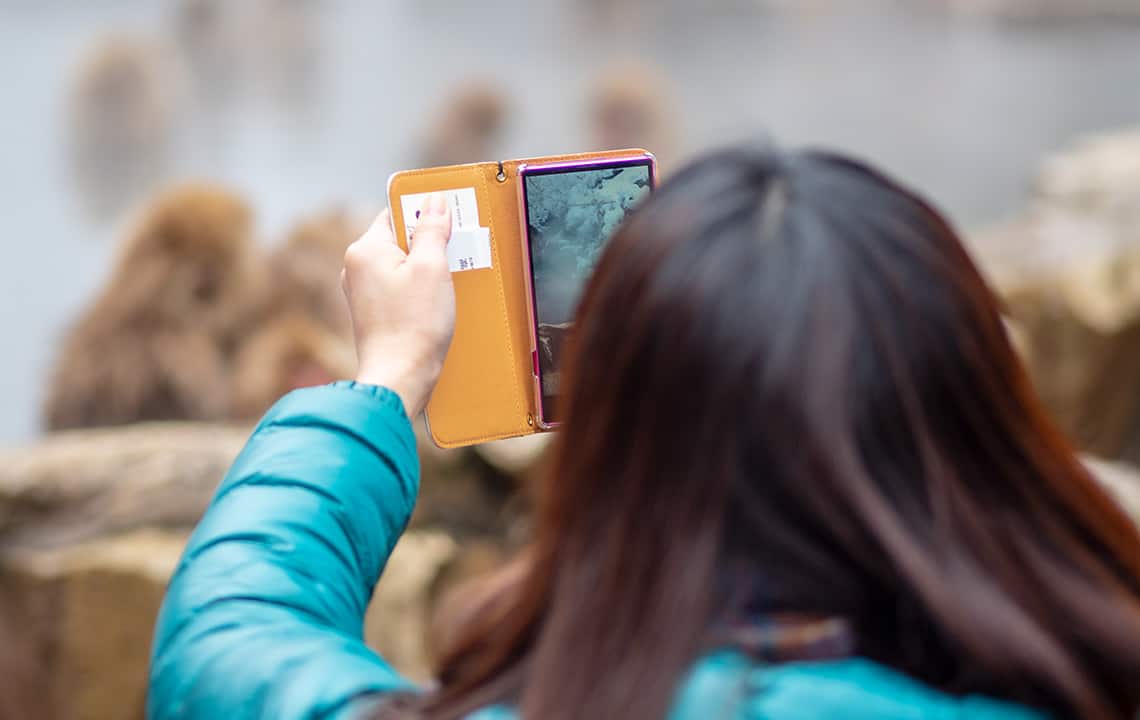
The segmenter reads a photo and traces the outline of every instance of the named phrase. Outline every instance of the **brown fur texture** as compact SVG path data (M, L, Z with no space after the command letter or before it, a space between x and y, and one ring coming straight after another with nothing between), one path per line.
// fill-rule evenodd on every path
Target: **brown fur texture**
M494 159L508 115L508 101L499 87L488 82L472 81L451 95L436 116L438 120L425 137L420 163L426 167L487 161Z
M347 339L350 334L350 323L347 306L339 281L344 255L350 244L360 237L367 228L367 223L346 211L338 209L318 214L304 219L289 233L284 244L272 254L269 262L274 280L272 305L277 308L287 308L304 311L312 315L316 320Z
M644 148L655 154L660 164L673 162L676 152L677 138L675 113L667 83L660 73L650 67L639 64L618 64L605 69L597 78L589 105L589 121L592 149L607 150L630 148Z
M282 111L304 115L316 115L324 104L318 99L324 79L324 57L325 45L322 41L320 16L322 3L318 0L258 0L251 4L253 31L248 35L254 49L252 90L264 92Z
M252 321L264 291L263 267L250 232L250 211L241 199L224 189L194 184L164 194L145 211L135 231L126 239L107 285L89 310L65 337L53 374L43 414L45 427L52 430L124 424L152 420L216 420L229 416L228 358Z
M242 344L235 361L233 414L236 419L251 420L259 416L284 394L296 388L319 384L351 376L355 368L348 309L339 282L345 250L366 230L366 225L345 211L335 210L304 219L290 234L283 245L271 254L268 263L272 280L259 326Z
M70 110L70 158L76 184L85 208L97 219L112 219L138 199L142 192L164 176L170 163L178 96L168 59L159 46L129 35L113 34L100 39L83 57L75 77Z
M238 354L233 377L233 417L240 420L253 420L260 416L282 396L297 388L319 385L351 376L355 368L355 357L351 343L304 313L290 311L272 319L251 335Z
M248 83L249 74L248 49L238 21L241 9L246 3L235 3L224 0L179 0L172 9L169 20L173 43L184 71L189 91L197 106L195 110L199 114L217 120L214 114L241 96Z

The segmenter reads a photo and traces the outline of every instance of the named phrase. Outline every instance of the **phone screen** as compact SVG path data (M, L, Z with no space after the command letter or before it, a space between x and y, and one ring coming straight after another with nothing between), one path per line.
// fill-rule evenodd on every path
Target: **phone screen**
M630 211L653 189L652 161L647 157L582 167L528 168L523 173L523 187L537 343L537 368L542 399L542 421L546 424L561 422L558 399L563 353L581 293L607 243Z

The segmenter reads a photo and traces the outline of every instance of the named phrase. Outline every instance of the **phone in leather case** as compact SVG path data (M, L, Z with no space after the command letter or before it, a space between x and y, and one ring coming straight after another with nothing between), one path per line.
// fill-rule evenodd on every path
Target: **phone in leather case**
M604 248L627 214L652 191L655 179L653 158L647 154L626 157L576 160L547 163L524 163L518 169L523 223L522 229L527 267L529 323L532 340L531 346L535 379L536 417L541 429L554 429L561 421L559 394L563 349L572 329L573 317L580 295Z
M558 424L557 387L561 348L579 294L606 242L626 214L655 184L654 156L642 149L481 163L399 172L389 178L388 197L397 240L405 250L425 193L445 192L454 217L448 253L456 296L456 329L439 381L426 407L429 436L440 447L457 447L551 430Z

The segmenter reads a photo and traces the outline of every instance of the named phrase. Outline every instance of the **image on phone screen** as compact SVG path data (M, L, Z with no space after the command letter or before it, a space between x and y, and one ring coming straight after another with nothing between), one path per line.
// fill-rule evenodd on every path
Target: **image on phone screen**
M584 166L533 167L523 171L523 189L530 260L532 297L536 327L539 385L542 398L541 422L548 425L562 421L558 402L563 354L581 293L607 243L630 211L653 189L653 163L648 157Z

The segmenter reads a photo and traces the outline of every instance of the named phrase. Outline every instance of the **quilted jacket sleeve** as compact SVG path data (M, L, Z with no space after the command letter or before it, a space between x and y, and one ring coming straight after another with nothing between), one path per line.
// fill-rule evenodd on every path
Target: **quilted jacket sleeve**
M327 718L344 716L361 695L413 687L362 642L363 617L374 586L413 509L418 490L419 470L413 431L398 396L385 389L342 383L297 391L285 397L265 416L230 470L191 539L168 588L156 627L147 708L151 719Z

